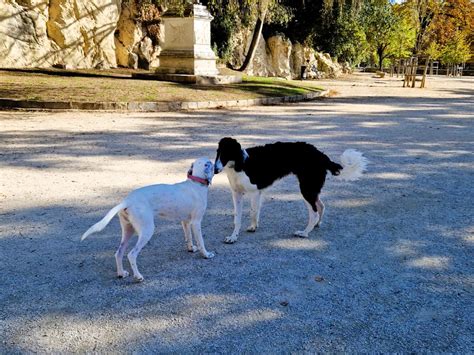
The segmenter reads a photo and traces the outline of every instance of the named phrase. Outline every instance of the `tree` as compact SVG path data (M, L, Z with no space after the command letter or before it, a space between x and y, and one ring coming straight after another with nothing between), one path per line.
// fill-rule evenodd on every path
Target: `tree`
M416 32L411 22L407 16L405 11L398 5L394 5L393 9L396 17L396 21L390 47L390 51L393 56L397 58L401 58L406 57L411 55L415 42L416 36Z
M437 42L434 41L429 44L424 53L429 56L432 60L438 60L440 57L442 52L440 46Z
M366 39L366 35L363 28L360 23L358 14L350 8L340 14L337 14L331 23L329 23L326 32L332 34L323 42L319 42L320 44L324 44L324 49L340 61L344 61L353 64L358 64L365 59L368 53L369 46Z
M465 63L471 56L470 47L466 40L466 35L459 31L455 34L453 39L446 45L442 48L440 58L443 64L452 65L461 63Z
M412 24L416 32L416 37L413 49L413 54L421 54L429 41L430 43L430 32L432 22L443 6L445 0L408 0L401 5L407 12L410 15Z
M250 63L251 63L255 54L258 44L259 39L261 35L263 26L268 9L271 0L257 0L258 10L258 15L249 49L247 53L243 63L238 70L241 71L245 71Z
M474 41L474 3L469 0L445 0L436 17L433 19L431 27L431 40L434 40L442 46L445 46L448 42L452 41L458 32L462 32L466 37L467 41Z
M211 29L213 45L219 57L226 61L230 59L232 47L232 36L243 28L250 26L255 16L255 10L250 4L256 0L249 1L227 0L204 0L203 2L214 17L214 19L211 23Z
M283 5L276 0L257 0L256 3L258 11L257 18L250 45L242 66L238 70L244 72L252 61L258 46L259 39L261 36L264 23L271 23L273 22L282 24L286 24L291 18L291 12Z
M368 42L377 54L379 70L382 70L383 65L383 61L389 54L389 48L392 42L397 22L397 18L394 13L391 5L388 1L382 0L370 0L364 4L362 12L362 19L365 27L365 31Z

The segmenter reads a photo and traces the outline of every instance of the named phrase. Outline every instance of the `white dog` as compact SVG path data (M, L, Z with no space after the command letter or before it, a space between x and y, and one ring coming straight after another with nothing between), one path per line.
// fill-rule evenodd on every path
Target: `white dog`
M122 259L130 238L136 232L138 236L138 240L135 246L127 255L136 281L143 281L143 277L138 270L136 260L139 253L151 238L155 230L154 215L168 219L181 221L189 253L199 251L205 259L214 257L214 253L207 251L204 245L201 230L201 222L207 207L208 187L214 175L214 165L208 158L199 158L192 164L186 181L172 185L162 184L146 186L133 191L119 204L111 209L103 219L88 229L80 239L83 240L93 233L101 231L110 221L118 213L122 230L122 237L120 245L115 254L118 278L129 276L129 273L123 269ZM193 235L198 247L193 246Z

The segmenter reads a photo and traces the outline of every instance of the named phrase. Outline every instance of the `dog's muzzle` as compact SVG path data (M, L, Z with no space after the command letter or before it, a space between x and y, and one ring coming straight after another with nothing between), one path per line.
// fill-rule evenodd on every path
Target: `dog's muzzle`
M221 159L217 159L214 166L214 173L216 174L220 173L223 169L223 166L220 160Z

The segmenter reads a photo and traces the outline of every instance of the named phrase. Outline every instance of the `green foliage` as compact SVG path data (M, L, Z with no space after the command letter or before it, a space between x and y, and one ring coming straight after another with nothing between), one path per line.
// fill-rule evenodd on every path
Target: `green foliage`
M431 59L436 60L438 60L441 56L442 53L440 45L436 42L434 42L434 41L430 43L424 53L424 54L428 55Z
M346 61L352 64L358 64L367 57L369 46L363 28L358 20L358 16L349 10L336 17L335 21L330 26L332 29L330 39L326 46L327 51L332 54L332 56L337 57L339 61Z
M395 7L394 9L396 18L395 25L393 29L393 34L391 38L391 42L389 48L390 55L394 57L399 58L407 57L411 56L413 48L415 44L416 36L416 32L414 28L408 18L399 9Z
M268 24L274 24L285 25L291 21L294 17L294 13L293 9L284 5L279 2L273 1L269 6L267 15L265 21Z
M226 61L230 58L232 49L232 36L243 29L249 27L254 24L258 14L257 4L257 0L246 0L242 1L234 0L208 0L203 2L215 19L211 23L211 29L213 46L219 57Z
M459 31L455 35L452 41L442 48L440 58L441 62L445 64L457 64L466 62L471 56L470 47L469 43L467 43L465 34Z

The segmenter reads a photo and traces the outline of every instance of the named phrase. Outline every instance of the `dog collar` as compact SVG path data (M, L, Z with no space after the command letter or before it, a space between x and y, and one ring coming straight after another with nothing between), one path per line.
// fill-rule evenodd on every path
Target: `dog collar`
M188 173L187 178L191 180L199 183L203 185L209 186L210 182L206 179L201 178L196 176L194 176Z

